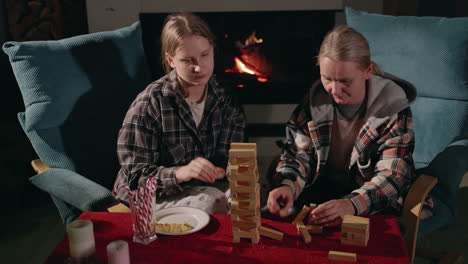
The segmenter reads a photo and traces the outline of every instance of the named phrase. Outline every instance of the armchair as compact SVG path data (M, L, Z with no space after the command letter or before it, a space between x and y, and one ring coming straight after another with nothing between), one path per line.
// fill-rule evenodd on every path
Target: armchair
M405 16L400 17L372 14L355 10L351 8L346 8L347 24L360 32L368 39L373 60L385 71L398 76L414 84L418 91L417 99L412 106L416 144L413 156L419 177L411 187L404 205L403 221L406 229L406 242L412 262L414 260L417 240L435 230L449 226L457 213L455 203L460 182L468 170L468 29L468 18L415 17ZM434 199L434 216L421 221L422 204L428 194ZM460 261L462 257L452 257L452 262ZM446 254L431 254L442 259ZM417 251L423 254L423 249Z
M110 192L119 167L116 152L117 135L125 114L130 104L139 92L143 90L149 82L141 38L141 29L138 22L130 26L113 31L89 34L56 41L8 42L4 44L3 51L8 55L25 104L25 111L18 114L18 118L25 133L40 159L31 162L38 174L30 178L33 184L50 194L65 224L72 221L84 210L101 211L119 203Z

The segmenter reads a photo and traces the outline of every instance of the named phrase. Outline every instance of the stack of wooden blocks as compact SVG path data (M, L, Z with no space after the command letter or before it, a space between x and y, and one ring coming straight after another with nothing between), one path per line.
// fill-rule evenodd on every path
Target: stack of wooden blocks
M366 247L369 237L369 218L362 217L350 215L345 215L342 223L341 230L341 243L350 245L361 246Z
M239 243L241 238L250 238L252 243L258 243L261 235L280 240L283 238L283 233L261 226L260 205L260 192L259 177L256 158L257 156L255 143L231 143L231 147L229 153L229 176L231 195L232 200L231 205L231 214L233 226L233 242Z

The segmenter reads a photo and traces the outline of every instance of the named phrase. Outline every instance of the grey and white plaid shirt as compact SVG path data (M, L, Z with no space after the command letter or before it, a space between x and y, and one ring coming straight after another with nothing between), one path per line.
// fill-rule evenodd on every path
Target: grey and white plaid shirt
M175 174L176 168L187 164L196 157L204 157L210 161L216 166L225 168L227 164L229 147L231 142L244 142L245 116L241 107L235 103L232 96L211 77L208 83L208 91L202 119L197 129L190 108L181 93L176 72L173 71L160 79L152 83L138 95L128 110L118 137L117 152L121 167L114 185L113 193L119 200L128 201L128 192L127 185L133 191L139 186L143 186L149 177L156 177L158 186L156 195L160 197L178 193L183 189L176 183ZM193 180L185 184L197 185L202 182Z

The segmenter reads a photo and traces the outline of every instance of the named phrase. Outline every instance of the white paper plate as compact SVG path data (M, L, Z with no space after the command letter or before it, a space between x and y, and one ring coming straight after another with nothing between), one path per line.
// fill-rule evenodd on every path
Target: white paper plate
M192 226L194 228L186 232L174 233L169 233L157 231L158 234L169 235L183 235L193 233L199 231L209 223L210 218L208 214L200 209L188 207L174 207L172 208L167 208L159 210L154 213L154 219L158 224L171 223L182 224L185 222Z

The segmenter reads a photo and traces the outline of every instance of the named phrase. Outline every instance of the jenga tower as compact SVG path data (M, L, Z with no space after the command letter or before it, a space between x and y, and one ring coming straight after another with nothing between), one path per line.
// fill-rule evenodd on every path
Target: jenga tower
M232 202L231 212L233 227L233 242L237 243L240 242L240 238L250 238L252 243L258 243L260 238L260 227L261 223L260 210L260 194L259 177L256 156L256 143L231 143L231 148L229 152L229 176Z

